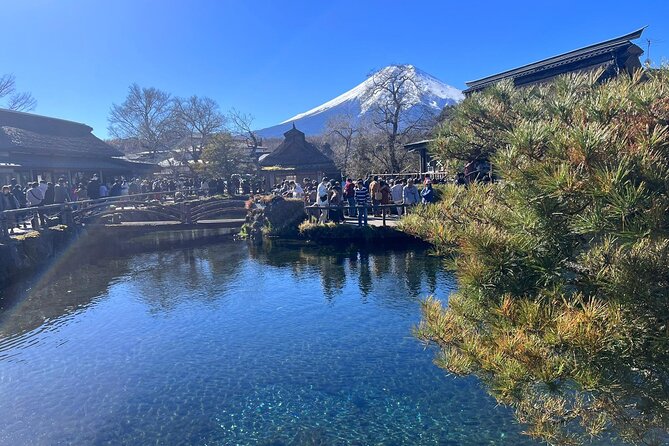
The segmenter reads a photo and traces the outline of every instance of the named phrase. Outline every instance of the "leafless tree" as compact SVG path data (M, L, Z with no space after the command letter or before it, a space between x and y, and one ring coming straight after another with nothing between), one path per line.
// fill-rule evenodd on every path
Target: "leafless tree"
M152 87L144 89L135 83L129 87L128 95L122 105L112 104L108 121L108 130L112 136L123 139L136 139L144 149L154 153L160 150L171 150L176 142L183 138L183 134L179 126L174 107L174 102L170 94L161 90Z
M185 139L182 143L182 150L187 153L193 161L198 161L203 148L215 134L223 130L226 123L226 118L220 111L217 102L211 98L205 97L192 96L185 99L177 97L174 101L174 109L177 120Z
M371 105L368 111L373 129L382 136L379 146L368 155L382 163L386 171L393 173L402 171L406 168L411 156L402 146L417 137L425 135L433 125L434 116L427 107L416 103L415 98L419 94L421 86L417 84L413 71L409 65L396 65L372 74L369 89L363 94L362 101Z
M22 111L30 111L35 109L37 102L30 92L16 92L16 82L14 74L6 74L1 76L0 77L0 99L7 97L7 100L4 107L11 110Z
M253 129L253 125L254 117L250 114L244 113L234 108L229 111L228 118L231 124L231 128L233 135L240 137L245 139L247 144L250 148L256 149L262 146L262 140Z
M350 113L333 116L326 124L326 130L325 134L332 142L333 151L335 156L335 161L345 174L349 174L348 167L349 160L352 154L353 145L357 134L359 133L358 118Z

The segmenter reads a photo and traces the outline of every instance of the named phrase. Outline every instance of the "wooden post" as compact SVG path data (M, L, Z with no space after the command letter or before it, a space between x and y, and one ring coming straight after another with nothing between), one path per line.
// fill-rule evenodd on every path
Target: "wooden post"
M3 240L7 240L10 238L9 233L8 223L8 219L5 213L3 212L1 213L0 214L0 227L1 233L0 235Z
M192 224L192 210L190 204L186 202L182 202L180 206L181 214L181 223L184 224Z
M71 204L67 203L62 206L61 211L61 220L62 224L66 225L69 231L74 229L73 210Z
M40 228L40 218L39 211L35 207L33 211L33 216L31 220L31 225L33 230L39 230Z

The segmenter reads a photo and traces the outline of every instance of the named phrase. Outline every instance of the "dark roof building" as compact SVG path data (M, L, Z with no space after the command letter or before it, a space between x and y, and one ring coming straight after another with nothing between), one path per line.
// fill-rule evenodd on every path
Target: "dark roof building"
M324 176L331 177L339 176L339 172L332 160L318 149L315 144L306 141L305 134L295 128L293 123L293 128L284 133L284 141L272 152L260 157L259 164L264 174L269 188L285 179L300 180L304 178L319 179Z
M406 151L418 153L419 159L419 173L423 174L437 171L436 161L430 156L428 149L429 144L434 140L431 139L427 139L406 144L403 146Z
M548 81L556 76L568 73L589 71L597 69L604 69L600 80L608 79L622 72L630 73L641 66L639 58L644 51L631 41L640 37L645 28L643 28L626 35L599 43L591 45L556 56L486 77L478 80L465 82L469 88L464 91L465 95L481 90L504 79L512 79L516 86L521 86Z
M7 184L9 178L16 178L21 184L40 179L54 181L63 176L71 182L85 179L95 173L103 178L114 176L150 172L154 167L148 164L131 162L120 158L125 154L92 134L92 128L84 124L28 113L0 109L0 182Z

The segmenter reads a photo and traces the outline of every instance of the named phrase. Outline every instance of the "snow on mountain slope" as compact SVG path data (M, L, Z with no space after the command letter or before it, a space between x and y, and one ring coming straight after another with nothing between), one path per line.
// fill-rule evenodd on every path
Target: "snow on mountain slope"
M392 75L402 68L392 65L380 70L349 91L319 106L291 118L275 126L259 130L258 134L262 137L279 137L295 123L296 127L308 135L317 135L324 131L328 120L333 117L344 114L359 118L364 116L380 98L380 94L369 95L368 91L374 86L375 80ZM405 65L406 71L412 81L406 83L409 102L409 108L421 105L434 110L437 115L444 106L454 104L461 101L464 97L461 91L440 81L427 73L411 65Z

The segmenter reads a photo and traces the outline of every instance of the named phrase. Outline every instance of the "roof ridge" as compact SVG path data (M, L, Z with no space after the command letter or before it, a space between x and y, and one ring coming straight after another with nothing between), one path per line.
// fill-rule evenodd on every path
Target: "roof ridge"
M488 76L474 80L465 82L469 88L473 88L494 81L495 79L508 77L512 73L517 74L521 74L542 65L570 57L574 57L583 52L590 52L597 49L609 48L639 38L647 26L644 26L636 31L611 39L589 45L533 62L522 66L507 70Z
M72 125L81 126L87 128L91 133L93 130L93 128L83 123L49 116L8 109L4 108L0 108L0 124L1 122L1 118L3 113L30 118L37 118L47 120L55 121Z

